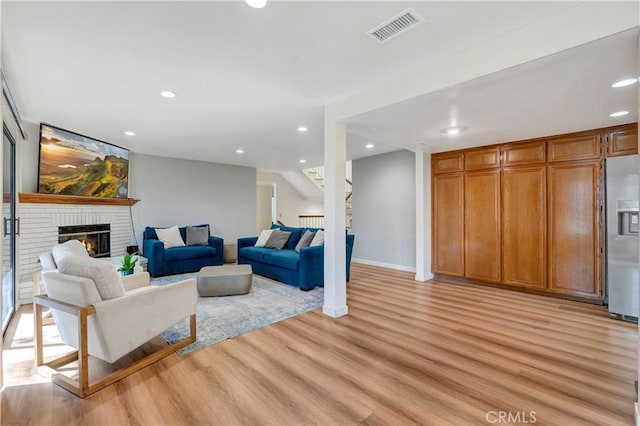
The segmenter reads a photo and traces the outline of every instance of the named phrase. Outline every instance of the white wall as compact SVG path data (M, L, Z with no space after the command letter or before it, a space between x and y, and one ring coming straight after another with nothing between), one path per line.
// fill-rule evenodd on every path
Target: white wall
M353 183L353 233L356 239L353 256L354 260L415 271L416 247L415 168L415 153L404 150L355 160L352 165Z
M171 158L132 153L130 161L129 197L142 200L133 207L133 221L139 246L142 246L142 233L145 226L166 227L176 225L193 225L206 223L210 224L212 234L224 238L226 243L235 243L238 237L255 235L256 217L256 169L254 168Z
M238 237L254 235L256 220L256 169L254 168L146 155L131 153L130 162L130 173L129 196L141 200L132 210L136 235L139 245L142 246L142 232L145 226L165 226L210 223L214 234L222 237L229 242L234 242ZM39 124L26 123L29 140L20 142L20 150L18 160L18 192L37 192L39 141Z
M35 193L37 190L39 147L39 124L27 122L23 122L28 135L28 140L19 142L17 149L17 182L18 192Z
M271 172L257 171L257 181L263 183L276 183L276 218L288 226L298 226L298 215L320 215L324 214L324 206L322 201L305 200L280 174Z

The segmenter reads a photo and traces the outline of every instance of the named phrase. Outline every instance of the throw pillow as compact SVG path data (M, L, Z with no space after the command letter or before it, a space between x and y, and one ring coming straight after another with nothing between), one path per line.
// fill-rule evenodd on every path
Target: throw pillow
M300 248L308 247L312 241L316 233L312 231L308 230L307 229L295 247L295 252L300 252Z
M124 285L115 265L108 261L101 260L86 256L77 256L66 256L62 258L58 264L58 270L60 273L87 278L93 280L99 293L103 300L117 298L125 295Z
M200 227L186 226L186 246L203 245L208 245L209 233L209 226L204 226Z
M276 224L272 224L271 229L278 229L285 232L291 232L291 235L285 246L286 249L294 250L301 237L304 230L303 228L286 227L281 225Z
M180 234L179 230L177 226L172 226L174 227L164 229L160 228L156 228L156 232L159 240L163 242L165 249L175 247L181 247L185 246L184 242Z
M271 234L273 230L263 230L259 236L257 241L254 246L257 247L264 247Z
M285 245L291 236L291 232L287 232L281 231L277 229L273 229L269 238L265 244L265 247L270 248L278 249L282 249Z
M62 258L66 256L73 255L84 257L90 257L84 245L78 240L70 240L60 244L55 245L51 250L53 258L57 266Z
M311 247L324 245L324 231L322 230L318 230L320 231L317 231L313 239L310 244Z

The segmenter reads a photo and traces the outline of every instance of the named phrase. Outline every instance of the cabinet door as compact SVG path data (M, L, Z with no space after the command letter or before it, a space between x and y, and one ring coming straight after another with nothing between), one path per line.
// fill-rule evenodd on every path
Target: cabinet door
M548 140L548 162L576 161L581 160L597 160L601 158L601 133L590 133L580 134L568 137L561 137Z
M596 163L582 164L548 165L549 247L548 251L549 273L549 290L560 293L585 297L600 298L599 261L599 215L598 188L600 164Z
M503 166L514 166L518 165L529 166L537 164L544 164L546 160L546 141L542 140L537 141L520 143L511 143L503 145Z
M432 157L432 167L433 173L443 173L460 172L464 170L464 156L462 152L448 152L440 154L434 154Z
M499 282L501 277L501 242L500 209L500 170L495 170L479 172L470 172L465 174L465 277L484 281Z
M608 150L607 155L610 157L614 156L633 155L638 153L638 142L637 125L633 124L613 131L609 136Z
M432 201L433 217L433 272L456 276L464 276L464 270L464 178L462 174L455 174L451 175L433 175L433 197Z
M546 261L546 207L547 203L546 190L546 166L509 168L503 171L502 182L503 228L503 256L502 263L503 283L508 284L542 289L546 288L546 276L547 272Z
M468 150L464 154L464 162L466 171L496 168L500 166L500 147L496 146L488 148Z

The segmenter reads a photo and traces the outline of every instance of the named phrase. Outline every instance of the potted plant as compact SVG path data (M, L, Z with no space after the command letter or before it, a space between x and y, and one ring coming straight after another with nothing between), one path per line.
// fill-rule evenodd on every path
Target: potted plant
M139 258L129 253L125 253L122 261L121 266L118 270L124 276L133 274L135 266Z

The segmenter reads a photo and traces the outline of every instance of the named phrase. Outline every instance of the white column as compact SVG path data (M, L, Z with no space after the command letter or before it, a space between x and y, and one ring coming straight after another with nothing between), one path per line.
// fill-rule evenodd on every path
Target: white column
M636 401L634 405L635 409L635 422L636 426L640 426L640 406L639 408L640 401ZM638 53L637 62L636 72L640 73L640 34L638 37L637 49ZM640 351L637 351L637 361L639 369L638 370L638 379L640 384ZM637 106L639 112L640 110L640 91L637 91ZM638 330L638 345L640 345L640 328ZM638 326L640 327L640 322Z
M346 126L325 114L324 144L325 177L324 198L325 230L324 261L324 299L323 314L336 318L348 314L348 308L346 302L346 207L345 202L346 156Z
M431 155L423 152L415 152L416 206L416 273L415 280L423 282L433 278L433 274L431 270Z

